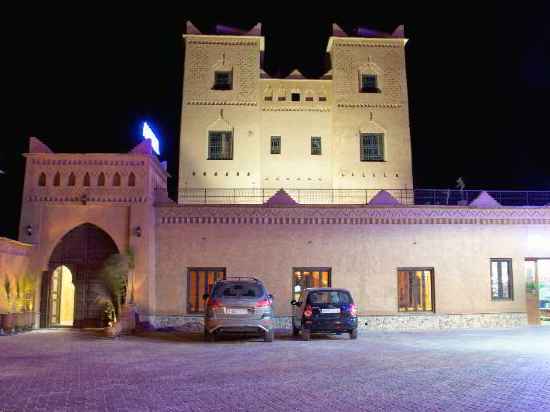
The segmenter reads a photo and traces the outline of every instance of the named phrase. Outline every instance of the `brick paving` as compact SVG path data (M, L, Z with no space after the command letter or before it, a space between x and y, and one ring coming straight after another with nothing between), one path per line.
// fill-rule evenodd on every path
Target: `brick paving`
M272 344L252 339L230 339L214 343L204 343L199 336L158 333L147 336L130 336L111 340L99 337L94 331L44 330L8 337L0 337L0 411L154 411L158 410L179 411L354 411L550 411L550 326L512 329L399 332L364 331L356 342L344 336L314 338L311 342L298 341L283 335Z

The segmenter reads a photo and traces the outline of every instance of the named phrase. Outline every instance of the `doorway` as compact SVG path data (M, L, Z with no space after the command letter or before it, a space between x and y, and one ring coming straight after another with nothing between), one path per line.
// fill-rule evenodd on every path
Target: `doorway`
M531 324L550 325L550 258L532 258L526 259L527 303L528 322Z
M74 319L75 297L75 287L73 283L72 271L66 266L62 265L55 269L52 273L50 297L50 326L73 326Z

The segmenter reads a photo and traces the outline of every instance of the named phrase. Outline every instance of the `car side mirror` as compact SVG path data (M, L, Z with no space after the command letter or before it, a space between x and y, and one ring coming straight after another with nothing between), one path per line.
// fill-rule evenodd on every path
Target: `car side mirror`
M202 295L202 299L205 300L207 300L209 296L210 295L206 293Z

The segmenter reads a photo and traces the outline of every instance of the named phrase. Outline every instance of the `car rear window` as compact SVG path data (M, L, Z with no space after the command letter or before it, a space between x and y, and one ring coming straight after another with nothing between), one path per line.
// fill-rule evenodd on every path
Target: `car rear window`
M222 283L224 284L217 285L212 292L212 296L218 298L235 298L239 297L248 298L259 298L264 295L264 291L263 287L259 284L255 283Z
M307 303L312 305L319 304L330 304L337 305L348 304L352 303L351 295L347 292L341 291L316 291L308 294Z

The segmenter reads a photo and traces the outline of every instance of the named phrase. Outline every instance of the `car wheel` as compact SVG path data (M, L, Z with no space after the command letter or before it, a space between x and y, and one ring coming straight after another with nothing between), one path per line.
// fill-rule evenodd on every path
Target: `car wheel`
M301 333L302 333L302 339L305 341L309 341L311 338L311 334L310 330L304 329L303 329Z
M215 342L216 340L216 335L213 333L209 333L205 328L205 334L204 332L205 340L208 342Z
M273 329L269 329L264 335L264 342L273 342L274 336L274 331Z
M357 329L353 329L350 333L350 339L357 339L358 335L358 331Z

